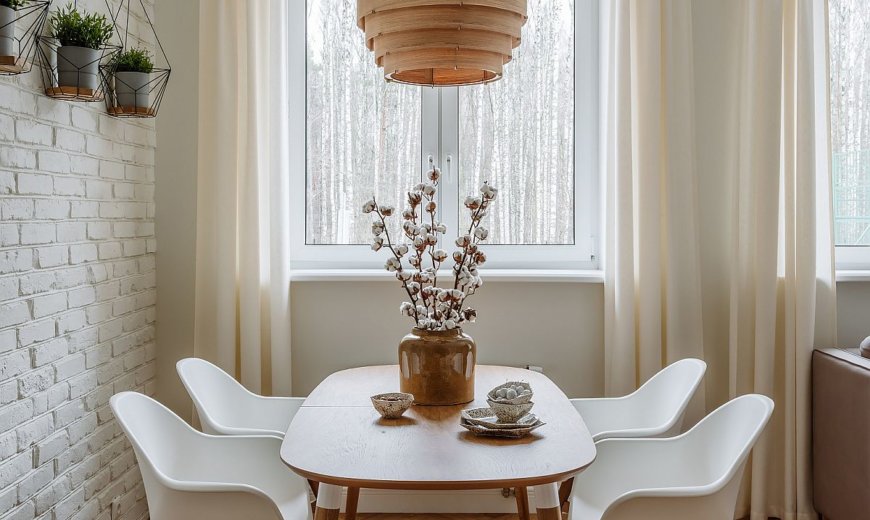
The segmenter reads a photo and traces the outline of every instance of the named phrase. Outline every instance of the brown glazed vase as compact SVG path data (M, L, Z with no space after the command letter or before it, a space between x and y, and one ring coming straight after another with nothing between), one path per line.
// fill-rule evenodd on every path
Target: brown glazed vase
M474 399L474 386L476 355L476 345L473 339L458 329L442 331L426 331L414 328L411 333L405 336L399 346L400 382L401 391L414 394L414 403L418 405L451 405L467 403Z

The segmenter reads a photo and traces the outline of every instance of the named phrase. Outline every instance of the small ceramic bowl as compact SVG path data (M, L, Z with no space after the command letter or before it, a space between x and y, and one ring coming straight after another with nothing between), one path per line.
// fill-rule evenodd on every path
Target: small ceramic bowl
M371 400L374 407L384 419L396 419L401 417L405 411L409 409L413 403L414 399L414 395L407 393L385 393L371 396Z
M516 404L504 403L488 400L488 404L500 422L514 424L531 410L534 405L532 402Z
M533 396L533 392L529 383L523 382L509 381L492 389L487 396L489 400L506 404L523 404L531 402ZM529 393L524 395L519 395L513 399L509 399L505 397L498 397L497 392L504 387L506 389L512 386L516 387L521 386L529 390Z

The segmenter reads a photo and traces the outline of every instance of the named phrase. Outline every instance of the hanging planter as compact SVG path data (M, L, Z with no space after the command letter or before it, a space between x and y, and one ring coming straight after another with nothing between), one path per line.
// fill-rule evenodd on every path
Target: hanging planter
M0 75L13 75L31 71L38 35L42 32L48 13L50 1L21 0L0 0Z
M160 67L155 66L155 56L146 49L128 46L131 4L131 0L122 0L114 19L116 28L122 9L126 8L127 25L122 36L123 49L104 68L103 74L106 78L107 88L106 104L108 113L116 117L136 117L141 118L156 117L171 73L171 68L156 33L154 26L142 1L138 1L139 7L153 34L159 52Z
M39 38L41 42L39 56L43 71L43 79L46 95L67 100L88 102L101 101L105 96L105 79L101 72L101 65L111 60L120 48L109 44L115 32L114 24L109 22L105 15L79 11L77 5L71 3L56 12L49 18L49 36Z

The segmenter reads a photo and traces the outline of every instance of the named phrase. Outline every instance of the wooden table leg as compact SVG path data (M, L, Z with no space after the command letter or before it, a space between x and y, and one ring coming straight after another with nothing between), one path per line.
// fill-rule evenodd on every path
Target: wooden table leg
M560 506L564 509L562 510L567 510L568 504L570 500L573 487L574 478L570 478L562 483L559 489L559 494Z
M530 520L529 503L527 489L526 487L517 487L515 489L517 508L519 520Z
M338 520L341 503L341 495L342 487L329 484L320 483L318 487L317 505L314 517L315 520Z
M347 499L345 511L345 520L356 520L356 516L358 504L360 490L357 488L349 487L347 493Z
M561 520L561 509L559 499L559 489L557 483L534 486L535 497L536 501L537 520Z

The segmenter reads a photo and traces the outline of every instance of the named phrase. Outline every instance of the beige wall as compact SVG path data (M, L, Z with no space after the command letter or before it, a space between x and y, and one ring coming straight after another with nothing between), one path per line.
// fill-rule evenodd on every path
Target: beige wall
M156 13L161 22L161 40L173 66L171 78L157 121L156 194L156 234L161 238L157 257L158 287L157 325L158 365L157 398L172 409L186 417L190 411L190 402L175 373L176 360L193 355L193 323L195 258L197 118L198 66L198 18L199 1L157 0Z
M603 285L598 283L524 283L490 282L474 297L472 305L479 311L479 321L464 328L477 342L479 363L519 366L538 365L570 396L600 395L603 390ZM399 315L398 308L403 299L400 288L391 281L372 282L298 282L292 286L292 303L293 387L296 394L305 395L321 380L334 371L349 367L397 362L397 345L412 323Z

